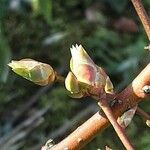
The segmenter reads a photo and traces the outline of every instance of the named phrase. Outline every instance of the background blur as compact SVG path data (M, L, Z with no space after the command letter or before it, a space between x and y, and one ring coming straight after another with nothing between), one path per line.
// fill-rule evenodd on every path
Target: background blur
M72 44L82 44L89 54L97 64L103 66L113 82L117 91L121 90L132 81L137 74L142 70L149 60L149 53L142 48L148 44L147 37L131 3L130 0L79 0L59 0L55 1L49 0L0 0L0 89L0 150L39 150L42 145L51 137L56 143L60 141L98 110L95 102L90 99L82 100L75 100L68 97L64 85L56 84L52 88L51 86L41 87L34 84L18 76L8 69L7 64L12 59L19 60L23 58L30 58L50 64L60 73L65 76L69 69L70 52L69 49ZM142 119L136 115L133 121L127 129L128 135L138 150L150 150L150 130ZM85 147L85 150L89 150L104 149L104 146L107 145L114 149L122 150L123 148L113 129L110 127L101 134L97 136L94 140ZM149 100L139 104L145 111L150 112L149 107ZM144 0L143 3L150 16L150 0Z

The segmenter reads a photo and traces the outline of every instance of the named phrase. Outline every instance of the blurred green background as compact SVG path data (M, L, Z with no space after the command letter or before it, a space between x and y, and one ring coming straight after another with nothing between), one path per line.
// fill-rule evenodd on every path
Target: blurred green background
M121 91L126 86L127 86L149 61L149 52L144 50L144 46L148 45L148 40L140 21L130 1L131 0L100 0L58 0L54 1L50 0L0 0L0 89L0 150L39 150L44 143L51 137L56 143L60 141L91 116L98 110L95 102L88 98L81 100L75 100L68 97L64 85L56 84L52 86L40 87L18 76L8 69L7 64L12 59L19 60L23 58L31 58L46 63L50 64L62 75L66 76L69 69L70 52L69 49L72 44L82 44L89 54L94 59L95 63L104 67L114 84L117 91ZM143 119L136 115L127 130L130 139L138 150L150 150L150 130L146 125ZM115 150L120 150L124 149L113 129L111 127L107 129L84 148L86 150L104 149L106 144ZM146 111L149 112L149 102L145 101L139 105ZM150 16L150 0L144 0L143 3Z

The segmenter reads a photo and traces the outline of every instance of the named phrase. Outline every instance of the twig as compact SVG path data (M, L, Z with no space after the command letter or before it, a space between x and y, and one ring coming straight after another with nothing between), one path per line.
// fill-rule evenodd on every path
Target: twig
M104 100L100 100L98 103L100 107L101 107L109 121L110 121L111 124L114 128L118 136L127 150L134 150L134 149L124 130L118 123L115 117L114 116L112 111L108 104L106 99L102 99Z
M65 78L62 76L56 73L55 72L56 76L56 81L62 83L65 81Z
M97 113L86 122L77 129L65 139L63 141L56 145L52 148L53 150L66 149L73 150L80 149L91 140L95 137L98 132L105 128L106 128L109 123L107 119L99 114L100 113ZM122 100L123 103L120 107L118 103L113 106L112 105L112 110L116 118L117 117L120 115L129 107L129 108L134 106L142 99L148 96L148 95L143 92L142 91L142 87L143 89L144 85L150 84L150 64L148 64L148 65L139 75L132 83L131 85L130 85L124 90L119 94L115 97L117 98L115 99ZM150 41L150 24L149 19L143 6L140 0L131 0L141 20L146 32L149 39ZM110 107L103 107L102 105L103 111L107 114L105 115L109 116L109 112L111 115L111 110L107 109ZM108 119L112 119L111 122L113 125L114 118L110 118L108 117ZM132 146L128 148L131 148L132 150Z
M146 120L150 120L150 115L141 109L142 108L137 107L137 109L136 113L141 116Z
M50 149L53 150L61 150L67 148L65 149L72 150L78 150L82 148L89 142L99 133L109 125L109 122L107 118L103 116L98 112L96 114L92 116L92 117L79 127L72 133L62 141ZM117 101L121 100L122 102L122 104L116 102L111 108L114 115L116 117L120 116L123 112L139 103L141 101L148 96L148 95L143 92L142 93L142 89L145 85L149 85L150 83L150 62L145 68L133 81L129 86L120 93L117 95L115 100Z
M148 16L141 2L141 0L131 0L134 6L141 21L144 27L144 28L150 42L150 21Z
M134 150L134 149L125 132L120 125L119 125L112 112L111 109L107 103L107 100L102 98L102 99L97 98L95 99L99 101L98 104L102 109L108 119L114 128L118 136L122 142L124 146L125 146L127 150ZM55 79L59 82L64 82L64 77L61 76L57 74L56 76L57 78ZM99 95L102 93L97 94ZM52 135L51 137L53 138Z

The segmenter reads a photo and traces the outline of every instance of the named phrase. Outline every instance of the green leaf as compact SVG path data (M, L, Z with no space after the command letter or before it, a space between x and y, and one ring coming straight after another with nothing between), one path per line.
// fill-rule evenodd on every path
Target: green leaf
M9 0L0 0L0 21L4 16L5 18L5 14L6 15L8 11L7 12L7 7L9 3Z
M7 65L10 60L11 56L10 48L8 44L7 38L3 35L1 23L0 25L0 82L6 82L8 74L8 69Z
M33 10L36 16L37 15L43 15L43 16L47 22L48 23L50 23L52 19L52 0L32 0L31 3Z

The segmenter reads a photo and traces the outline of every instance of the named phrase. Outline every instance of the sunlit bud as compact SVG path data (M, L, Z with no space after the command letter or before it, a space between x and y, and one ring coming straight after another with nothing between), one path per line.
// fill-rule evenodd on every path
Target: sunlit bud
M65 80L65 83L66 89L72 93L78 93L79 91L79 84L77 79L73 73L71 72L69 72Z
M87 91L89 88L90 87L86 84L78 81L74 74L71 72L69 72L65 80L65 84L66 88L70 93L68 93L69 96L73 98L81 98L85 96L86 96L87 92Z
M147 120L146 123L147 126L150 127L150 120Z
M96 76L96 72L97 72L96 66L92 60L81 45L75 45L77 46L72 46L72 48L70 48L71 52L72 58L70 62L70 66L71 70L74 74L76 77L78 81L85 83L89 85L94 85Z
M114 90L114 88L112 83L109 77L107 76L106 80L105 91L106 93L110 93L110 94L114 92L113 88Z
M43 63L30 59L23 59L19 61L13 61L7 65L10 66L15 73L30 81L34 82L36 84L43 86L53 82L55 79L55 74L53 69L50 65Z
M91 86L91 91L93 90L92 87L95 88L103 89L106 93L113 93L113 85L109 78L103 69L95 64L81 45L75 45L77 46L72 46L72 48L70 48L72 57L70 61L70 68L73 73L79 82L79 83L83 83L87 85Z

